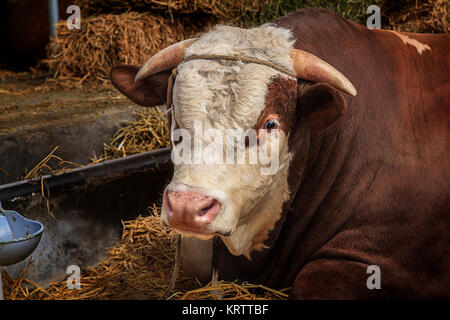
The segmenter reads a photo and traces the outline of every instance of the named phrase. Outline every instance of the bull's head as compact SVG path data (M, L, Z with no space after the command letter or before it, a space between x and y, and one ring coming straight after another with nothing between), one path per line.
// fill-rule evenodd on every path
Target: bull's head
M265 25L258 28L246 30L228 26L219 26L195 39L186 40L168 47L151 58L141 68L134 66L117 66L111 72L111 80L118 89L136 103L147 106L165 104L169 77L173 68L178 68L169 97L172 103L169 107L172 125L172 153L180 153L178 145L186 142L194 155L195 144L201 142L203 152L221 158L223 162L187 161L175 161L174 174L163 195L162 221L182 234L203 239L220 236L234 255L249 254L251 250L262 248L264 241L280 216L283 203L289 198L288 171L292 155L289 139L299 126L318 133L327 128L345 112L346 104L341 91L355 96L356 91L351 82L333 67L311 54L293 48L294 41L290 31L270 25ZM262 161L250 162L251 152L263 146L277 163L276 169L264 174ZM227 134L232 129L243 137L240 147L245 161L238 161L234 152L231 160L225 156L231 149L238 150L240 145ZM233 60L213 59L218 56L241 57L247 62ZM183 135L173 133L178 130L188 134ZM182 158L191 151L185 149ZM198 58L188 59L195 54ZM248 134L254 129L255 135Z

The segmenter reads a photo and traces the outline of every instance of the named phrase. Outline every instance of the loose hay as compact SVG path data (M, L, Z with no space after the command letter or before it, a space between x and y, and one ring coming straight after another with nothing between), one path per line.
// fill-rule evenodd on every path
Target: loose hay
M198 14L214 16L228 21L236 19L248 12L258 12L262 3L268 0L223 0L219 1L215 0L167 0L163 1L159 0L110 0L106 1L90 0L78 0L74 2L80 6L81 10L89 15L97 15L103 13L122 13L128 11L145 11L158 12L162 15L173 14Z
M164 148L170 146L169 132L166 113L157 108L150 108L135 112L137 118L117 131L109 143L104 145L104 152L101 157L92 159L92 163L104 161L153 150Z
M166 113L157 108L149 108L134 112L137 117L126 125L118 129L108 144L104 144L103 154L98 157L94 157L88 165L90 165L105 161L140 153L164 148L170 146L169 132ZM57 145L53 150L29 171L22 179L27 179L38 178L50 174L60 174L84 166L80 164L65 160L55 154L59 147ZM0 168L6 174L10 174L4 169Z
M65 20L57 23L57 35L50 44L48 50L48 58L42 62L54 73L54 77L61 81L69 79L74 80L81 84L88 79L103 82L109 82L109 72L112 67L119 64L130 64L141 65L151 56L166 47L174 43L193 36L208 26L209 21L203 22L200 18L195 25L179 19L172 22L169 18L144 13L128 12L118 15L108 14L84 19L80 30L68 30Z
M27 75L27 72L15 72L10 70L0 69L0 81L4 81L7 79L11 79L9 78L15 79L19 78L25 75ZM1 91L0 93L2 93Z
M50 284L48 288L43 288L26 278L26 270L16 279L11 279L4 271L4 295L6 299L43 299L47 300L84 299L160 299L164 293L169 283L174 260L175 251L174 232L161 225L156 207L153 207L153 213L145 217L141 216L134 220L123 222L123 235L116 245L108 250L108 259L102 262L96 267L83 270L80 283L81 289L69 289L66 280ZM198 283L181 272L177 279L174 289L168 299L244 299L248 300L261 299L283 299L287 297L286 289L279 291L255 284L220 281L212 282L202 288Z
M406 32L425 33L450 33L450 17L449 4L448 0L423 0L419 1L415 0L405 0L400 3L386 3L384 14L386 14L388 19L388 26L394 30Z
M70 171L74 168L78 167L82 167L82 165L69 161L64 160L60 157L54 154L60 146L56 146L51 152L32 169L24 176L23 180L41 177L48 174L59 174L65 172ZM57 163L58 168L56 168L50 164L52 161Z

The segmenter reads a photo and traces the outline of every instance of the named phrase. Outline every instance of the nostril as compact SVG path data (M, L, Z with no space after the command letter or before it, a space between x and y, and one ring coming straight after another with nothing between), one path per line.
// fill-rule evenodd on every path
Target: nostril
M218 200L213 199L209 205L199 210L198 214L199 216L203 216L214 206L217 201Z
M219 206L219 202L215 199L212 199L211 203L198 211L197 214L197 215L201 217L204 216L210 212L215 211L217 211L213 209Z

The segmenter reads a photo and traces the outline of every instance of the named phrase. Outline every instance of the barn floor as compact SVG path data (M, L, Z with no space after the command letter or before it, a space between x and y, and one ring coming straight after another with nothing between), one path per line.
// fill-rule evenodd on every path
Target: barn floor
M13 73L0 70L0 140L4 142L0 146L0 184L9 183L22 178L26 172L32 168L55 148L59 146L58 155L65 160L81 164L88 164L91 158L103 152L103 144L108 142L119 127L123 126L126 122L135 118L134 112L143 109L133 104L112 87L96 85L86 85L79 87L72 81L70 86L62 86L48 78L47 74L39 73Z
M11 132L37 126L47 126L62 120L73 119L84 116L87 114L99 113L103 111L117 107L123 107L124 103L129 105L131 103L127 99L116 90L111 87L100 86L77 88L65 88L50 81L45 74L39 73L34 74L30 73L21 73L15 74L3 72L3 78L0 70L0 133Z

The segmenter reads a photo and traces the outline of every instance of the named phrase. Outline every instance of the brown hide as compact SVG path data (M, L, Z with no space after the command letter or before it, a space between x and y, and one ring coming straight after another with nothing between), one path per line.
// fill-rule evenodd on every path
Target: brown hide
M299 101L295 124L290 129L290 146L295 155L290 168L289 181L292 197L285 205L282 217L266 242L269 249L253 253L251 261L244 257L232 257L220 240L214 243L213 265L222 279L260 281L277 288L292 286L289 297L298 299L395 298L421 298L450 297L450 88L448 80L450 61L450 35L405 34L431 47L420 55L415 47L405 43L393 33L381 30L370 30L323 9L306 9L290 14L275 21L277 25L291 29L297 40L295 47L311 53L326 61L345 74L358 90L356 98L345 95L348 112L323 132L316 134L307 127L301 106L302 86L299 86ZM381 271L381 289L367 289L367 267L371 265L378 265Z

